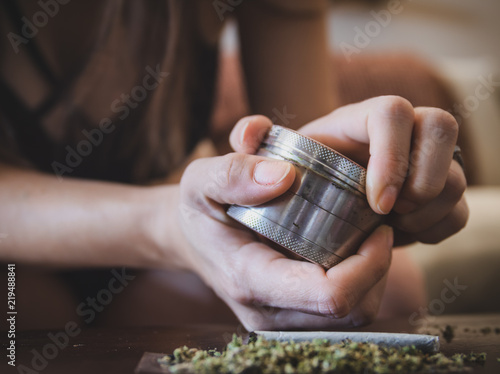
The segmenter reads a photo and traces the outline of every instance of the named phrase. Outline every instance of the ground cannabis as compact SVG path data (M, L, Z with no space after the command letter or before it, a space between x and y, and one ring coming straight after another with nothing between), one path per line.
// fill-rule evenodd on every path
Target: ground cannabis
M453 340L453 339L455 335L453 326L448 325L447 324L442 332L443 339L444 338L448 344L449 343Z
M485 335L489 334L493 331L491 327L483 327L485 328L481 328L480 331L481 333Z
M251 337L249 344L243 344L241 337L233 335L233 339L222 352L214 350L201 350L194 348L183 347L177 348L171 356L166 356L159 360L160 364L167 367L171 373L349 373L378 374L382 373L457 372L464 371L469 364L484 364L486 357L486 353L474 354L458 354L448 357L440 353L434 354L426 354L412 346L404 347L399 349L381 346L369 343L355 343L348 340L338 344L331 344L326 340L317 339L310 342L286 342L268 341L260 337Z

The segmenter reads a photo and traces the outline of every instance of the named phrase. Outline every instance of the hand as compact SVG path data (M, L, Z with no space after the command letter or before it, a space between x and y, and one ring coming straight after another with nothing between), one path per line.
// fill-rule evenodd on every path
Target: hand
M462 168L452 157L458 134L458 125L452 115L440 109L420 107L414 109L409 102L402 98L393 96L385 96L346 106L303 127L300 132L313 138L333 148L367 167L367 196L372 209L381 214L390 214L388 223L395 228L395 244L399 245L419 241L425 243L436 243L452 235L464 227L468 218L468 208L463 194L466 187L466 180Z
M333 268L327 271L315 264L289 259L259 241L255 234L230 219L225 213L226 204L255 205L263 203L285 192L294 181L295 169L288 163L252 155L272 123L266 118L259 115L240 120L231 135L231 144L237 152L220 157L201 159L191 163L184 173L180 187L179 219L182 230L190 245L185 254L190 268L201 276L232 309L248 330L262 329L317 328L362 325L374 319L378 310L391 257L393 230L387 226L380 227L365 241L357 253Z

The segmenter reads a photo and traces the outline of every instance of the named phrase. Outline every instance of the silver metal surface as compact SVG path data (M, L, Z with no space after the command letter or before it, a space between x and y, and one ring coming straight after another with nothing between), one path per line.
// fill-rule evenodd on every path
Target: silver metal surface
M316 141L300 134L294 131L280 126L274 125L265 139L262 144L262 148L266 149L270 152L310 169L314 171L328 179L335 179L346 184L364 194L365 194L366 174L366 170L362 167L348 158Z
M309 138L288 129L274 125L256 154L271 158L289 161L296 167L296 181L286 193L267 203L255 207L233 206L229 207L227 214L236 220L283 247L308 260L319 264L327 269L337 264L347 257L355 253L364 240L382 221L382 216L378 215L369 207L365 193L366 170L339 153Z

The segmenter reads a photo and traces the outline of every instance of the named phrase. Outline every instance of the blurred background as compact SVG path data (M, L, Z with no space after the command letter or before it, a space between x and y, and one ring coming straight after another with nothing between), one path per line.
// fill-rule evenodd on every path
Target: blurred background
M336 77L331 86L337 91L342 105L385 94L395 94L405 97L416 106L435 106L450 111L460 124L460 144L463 150L469 184L467 195L470 211L470 219L466 228L456 235L436 245L415 244L408 249L422 268L425 275L429 297L429 313L434 314L500 312L500 165L500 45L500 2L496 0L414 0L394 0L390 1L332 1L328 22L333 71ZM248 110L237 55L238 47L235 23L229 23L223 34L223 56L219 81L219 94L213 121L216 127L233 122ZM461 289L451 303L443 299L443 292L453 283L461 285Z
M375 36L370 38L370 43L358 54L380 54L409 53L429 64L446 82L450 87L458 105L464 106L467 136L475 144L481 145L474 149L474 155L477 160L477 182L488 184L500 184L500 167L495 163L500 135L500 21L500 2L496 0L443 0L439 1L425 0L412 1L408 0L396 1L399 5L397 14L392 13L390 21L380 27L380 32ZM367 25L377 19L373 13L387 12L389 8L388 3L384 1L351 2L333 2L329 23L329 31L332 49L338 54L343 55L341 44L346 43L355 46L356 29L371 32ZM473 100L467 101L469 95L475 96L475 88L481 81L477 78L493 76L498 86L487 99L479 99L479 106ZM468 131L470 126L475 131Z
M470 171L471 186L467 192L471 215L467 227L457 235L435 246L415 245L411 248L412 253L425 271L430 299L430 313L437 313L500 312L500 165L500 51L500 2L496 0L448 0L436 1L430 0L408 1L400 1L402 10L391 19L358 55L408 53L427 64L443 82L454 102L443 109L450 110L457 117L461 125L462 141L466 141L467 167ZM379 1L375 7L372 2L352 4L340 3L332 7L329 23L329 30L332 47L336 54L343 55L342 43L354 44L357 29L375 34L376 27L372 26L373 30L366 29L368 23L376 19L375 13L388 9L388 3ZM456 278L458 284L468 286L452 303L438 302L431 304L433 300L440 300L446 280L453 282ZM416 73L408 69L407 74L411 75Z

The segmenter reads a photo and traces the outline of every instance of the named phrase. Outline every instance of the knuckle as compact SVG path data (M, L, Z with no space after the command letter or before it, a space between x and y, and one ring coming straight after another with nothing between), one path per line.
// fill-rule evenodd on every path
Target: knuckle
M221 162L219 172L216 178L217 183L222 187L230 186L239 180L244 172L245 168L245 155L232 153L220 157Z
M457 206L456 213L451 215L450 222L451 230L453 234L458 232L466 226L469 216L469 208L464 198Z
M418 238L421 243L428 244L432 244L432 245L440 243L442 241L448 237L441 235L437 235L427 234Z
M451 168L448 176L446 181L445 190L446 195L450 200L454 201L458 201L463 195L467 187L467 183L464 175L462 171L460 166L457 168Z
M395 227L400 230L407 234L417 234L423 230L422 226L420 223L406 217L401 217L395 222L394 223Z
M247 331L271 330L276 329L275 325L270 321L256 311L251 312L247 313L243 316L239 316L239 318L242 323Z
M248 288L241 284L241 282L233 281L234 277L230 277L230 279L226 279L223 283L224 283L224 293L232 300L239 304L244 305L250 305L254 303L254 299L251 293Z
M198 202L201 198L199 189L193 187L196 185L193 183L195 177L198 173L200 161L196 160L189 164L186 168L181 178L180 183L180 196L182 200L187 203L191 206L196 206Z
M414 114L414 110L412 104L406 99L402 97L398 96L383 96L379 98L377 104L378 108L388 116L392 118L409 121L413 122Z
M430 178L421 177L423 178L418 178L414 180L412 187L412 195L414 196L414 200L418 201L420 203L424 203L436 197L440 194L443 189L441 182Z
M225 266L224 269L225 269L222 278L222 288L227 296L234 301L239 304L244 305L253 305L256 301L254 294L251 288L251 282L247 282L247 275L245 271L238 268L234 266Z
M431 229L419 235L417 239L423 243L430 244L436 244L455 234L465 227L468 220L469 214L468 207L464 199L463 199L448 216L446 216L439 226L436 228Z
M231 180L233 175L238 172L238 165L235 159L234 154L228 154L220 157L219 171L214 179L220 184L226 186L230 185Z
M182 213L184 213L184 217L193 217L193 214L199 213L211 215L215 207L213 199L219 194L219 185L213 177L218 175L213 169L207 168L207 159L199 159L190 163L186 168L182 176L180 183L180 198L182 202Z
M353 327L358 327L368 325L374 322L375 322L377 315L377 308L370 307L372 306L370 305L362 305L359 309L356 314L356 316L351 319Z
M274 330L286 328L291 328L289 327L294 326L293 322L291 323L278 317L280 311L273 307L267 306L253 306L247 309L242 316L240 313L239 317L243 324L244 324L247 331L266 330Z
M437 126L441 133L442 138L449 139L450 142L455 143L459 131L459 127L457 122L454 116L450 113L441 109L433 108L429 108L429 120L433 126Z
M342 318L348 315L352 308L349 301L350 298L347 291L343 289L337 287L319 296L317 302L317 311L319 315L330 316L337 318Z

